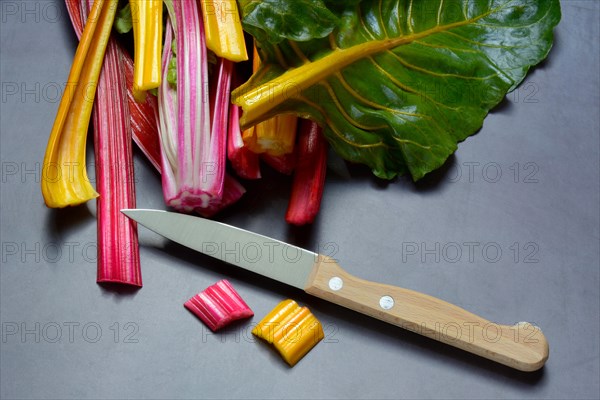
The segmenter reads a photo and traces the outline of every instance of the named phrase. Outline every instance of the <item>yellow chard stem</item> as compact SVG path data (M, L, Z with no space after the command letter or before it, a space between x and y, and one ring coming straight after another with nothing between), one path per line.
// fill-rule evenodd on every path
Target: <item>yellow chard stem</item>
M296 136L297 124L298 118L294 115L277 115L243 131L242 137L246 146L253 152L258 154L265 153L277 157L293 153ZM253 57L253 72L256 73L260 67L260 58L257 51L256 46L254 46Z
M236 0L201 0L202 13L206 39L207 48L214 52L217 56L225 58L235 62L246 61L248 57L241 23Z
M96 0L93 5L76 52L69 76L67 89L62 97L46 150L42 172L41 189L47 207L59 208L81 204L98 196L87 177L85 158L87 133L97 84L116 11L118 0Z
M327 55L314 61L308 62L299 67L287 71L278 77L257 86L251 86L252 80L234 90L231 95L234 103L242 108L243 112L240 122L241 130L267 119L274 110L288 99L298 97L305 90L355 62L386 50L392 49L435 34L472 23L490 14L486 13L476 18L456 22L445 25L439 25L421 32L408 34L402 36L364 42L347 48L335 48Z
M130 0L130 5L132 12L132 18L134 38L134 82L133 86L134 96L138 102L145 101L145 91L160 87L161 79L162 35L162 22L163 0Z
M263 151L272 156L281 156L293 153L297 127L297 116L289 114L287 115L278 115L274 117L256 125L256 129L257 143Z
M335 49L328 55L315 61L287 71L280 76L256 87L249 87L245 84L241 86L231 94L235 104L242 107L243 112L240 122L242 130L252 126L266 119L271 111L287 100L296 96L313 85L326 78L334 72L349 65L358 59L363 58L368 54L372 54L381 51L380 41L371 41L346 49Z

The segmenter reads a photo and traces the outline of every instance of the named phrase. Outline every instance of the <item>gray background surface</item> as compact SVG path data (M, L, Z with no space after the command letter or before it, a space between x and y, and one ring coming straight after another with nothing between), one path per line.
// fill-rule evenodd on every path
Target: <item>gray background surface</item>
M550 344L550 357L544 369L533 374L520 373L313 298L291 288L241 272L170 243L140 228L144 288L134 293L117 293L96 285L94 204L69 210L49 210L44 206L39 188L40 168L51 125L58 105L57 88L64 85L76 44L62 1L2 1L1 25L1 231L2 257L0 289L2 333L0 371L2 398L525 398L599 398L599 388L599 3L595 1L563 1L563 20L557 30L555 47L549 60L533 71L522 86L486 119L482 132L462 143L457 153L444 168L416 185L403 178L388 184L375 180L362 167L345 170L332 161L319 220L309 229L292 229L283 222L291 180L265 170L265 180L248 186L244 200L218 218L225 222L316 250L335 243L337 260L352 274L433 294L499 323L534 322L542 328ZM250 327L287 296L309 306L325 326L326 339L291 369L272 351L250 335ZM255 318L215 336L181 306L185 300L222 277L228 278L255 311ZM159 177L141 155L136 153L138 207L163 208Z

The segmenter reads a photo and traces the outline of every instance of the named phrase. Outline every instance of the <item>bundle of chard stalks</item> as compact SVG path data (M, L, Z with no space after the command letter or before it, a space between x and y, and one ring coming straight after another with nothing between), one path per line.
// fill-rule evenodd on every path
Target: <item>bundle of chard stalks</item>
M299 225L312 223L318 212L325 179L327 144L317 123L290 115L276 116L242 132L239 125L240 107L230 103L232 84L241 82L235 64L248 60L246 44L235 1L205 2L170 0L162 0L132 0L120 8L119 0L65 0L71 21L80 40L68 81L76 83L74 91L65 95L61 101L46 153L42 191L47 207L77 206L97 197L98 241L98 282L117 282L142 286L136 230L134 224L119 212L124 208L135 208L136 198L133 174L132 139L161 174L165 204L179 211L210 217L240 199L246 190L227 170L227 159L234 174L243 179L260 179L260 159L282 173L295 176L286 217L287 223ZM85 150L89 119L93 113L96 177L96 191L91 185L86 173ZM113 29L119 33L132 31L134 39L134 59ZM261 62L255 49L251 66L256 71ZM65 167L71 168L72 176L62 173Z
M239 180L260 179L261 161L286 174L294 175L286 222L299 225L311 223L317 214L323 190L328 142L343 159L367 165L380 178L391 179L400 174L410 174L415 181L442 165L462 141L482 127L485 115L524 79L529 68L544 59L552 47L552 31L561 18L559 0L430 1L426 0L262 0L65 0L79 42L63 96L50 135L42 171L42 193L47 207L58 208L79 205L97 197L98 239L98 281L142 286L136 228L119 210L136 207L132 153L132 139L161 174L165 205L179 211L209 217L240 199L245 190ZM92 187L86 173L85 150L90 117L93 121L96 176L96 189Z

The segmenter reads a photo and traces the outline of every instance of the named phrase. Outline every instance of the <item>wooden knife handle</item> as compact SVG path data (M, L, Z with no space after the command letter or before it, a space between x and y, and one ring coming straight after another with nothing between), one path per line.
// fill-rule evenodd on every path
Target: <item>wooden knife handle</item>
M305 291L310 294L348 308L464 350L522 371L535 371L543 366L549 356L549 348L545 337L539 328L529 323L522 322L512 326L493 323L450 303L422 293L389 285L372 282L355 277L345 271L331 258L320 255L311 274Z

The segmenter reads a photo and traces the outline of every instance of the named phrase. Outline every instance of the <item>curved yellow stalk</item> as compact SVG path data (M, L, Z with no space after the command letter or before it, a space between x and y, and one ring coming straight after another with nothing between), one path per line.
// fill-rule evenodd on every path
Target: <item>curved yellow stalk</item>
M299 97L303 91L359 60L364 59L370 56L429 36L444 31L472 23L488 14L485 14L476 18L436 27L417 33L380 40L373 40L365 42L346 48L335 47L325 56L314 61L308 62L299 67L287 71L278 77L254 87L252 79L232 92L233 103L242 107L243 113L240 119L241 129L246 129L268 118L274 109L290 98Z
M87 176L85 160L86 141L89 122L94 100L97 83L116 11L118 0L99 0L94 3L79 43L68 79L68 90L63 94L46 149L42 171L41 188L45 203L48 207L59 208L78 205L98 196Z
M202 12L206 38L207 47L217 55L235 62L246 61L248 57L241 23L236 0L201 0Z

